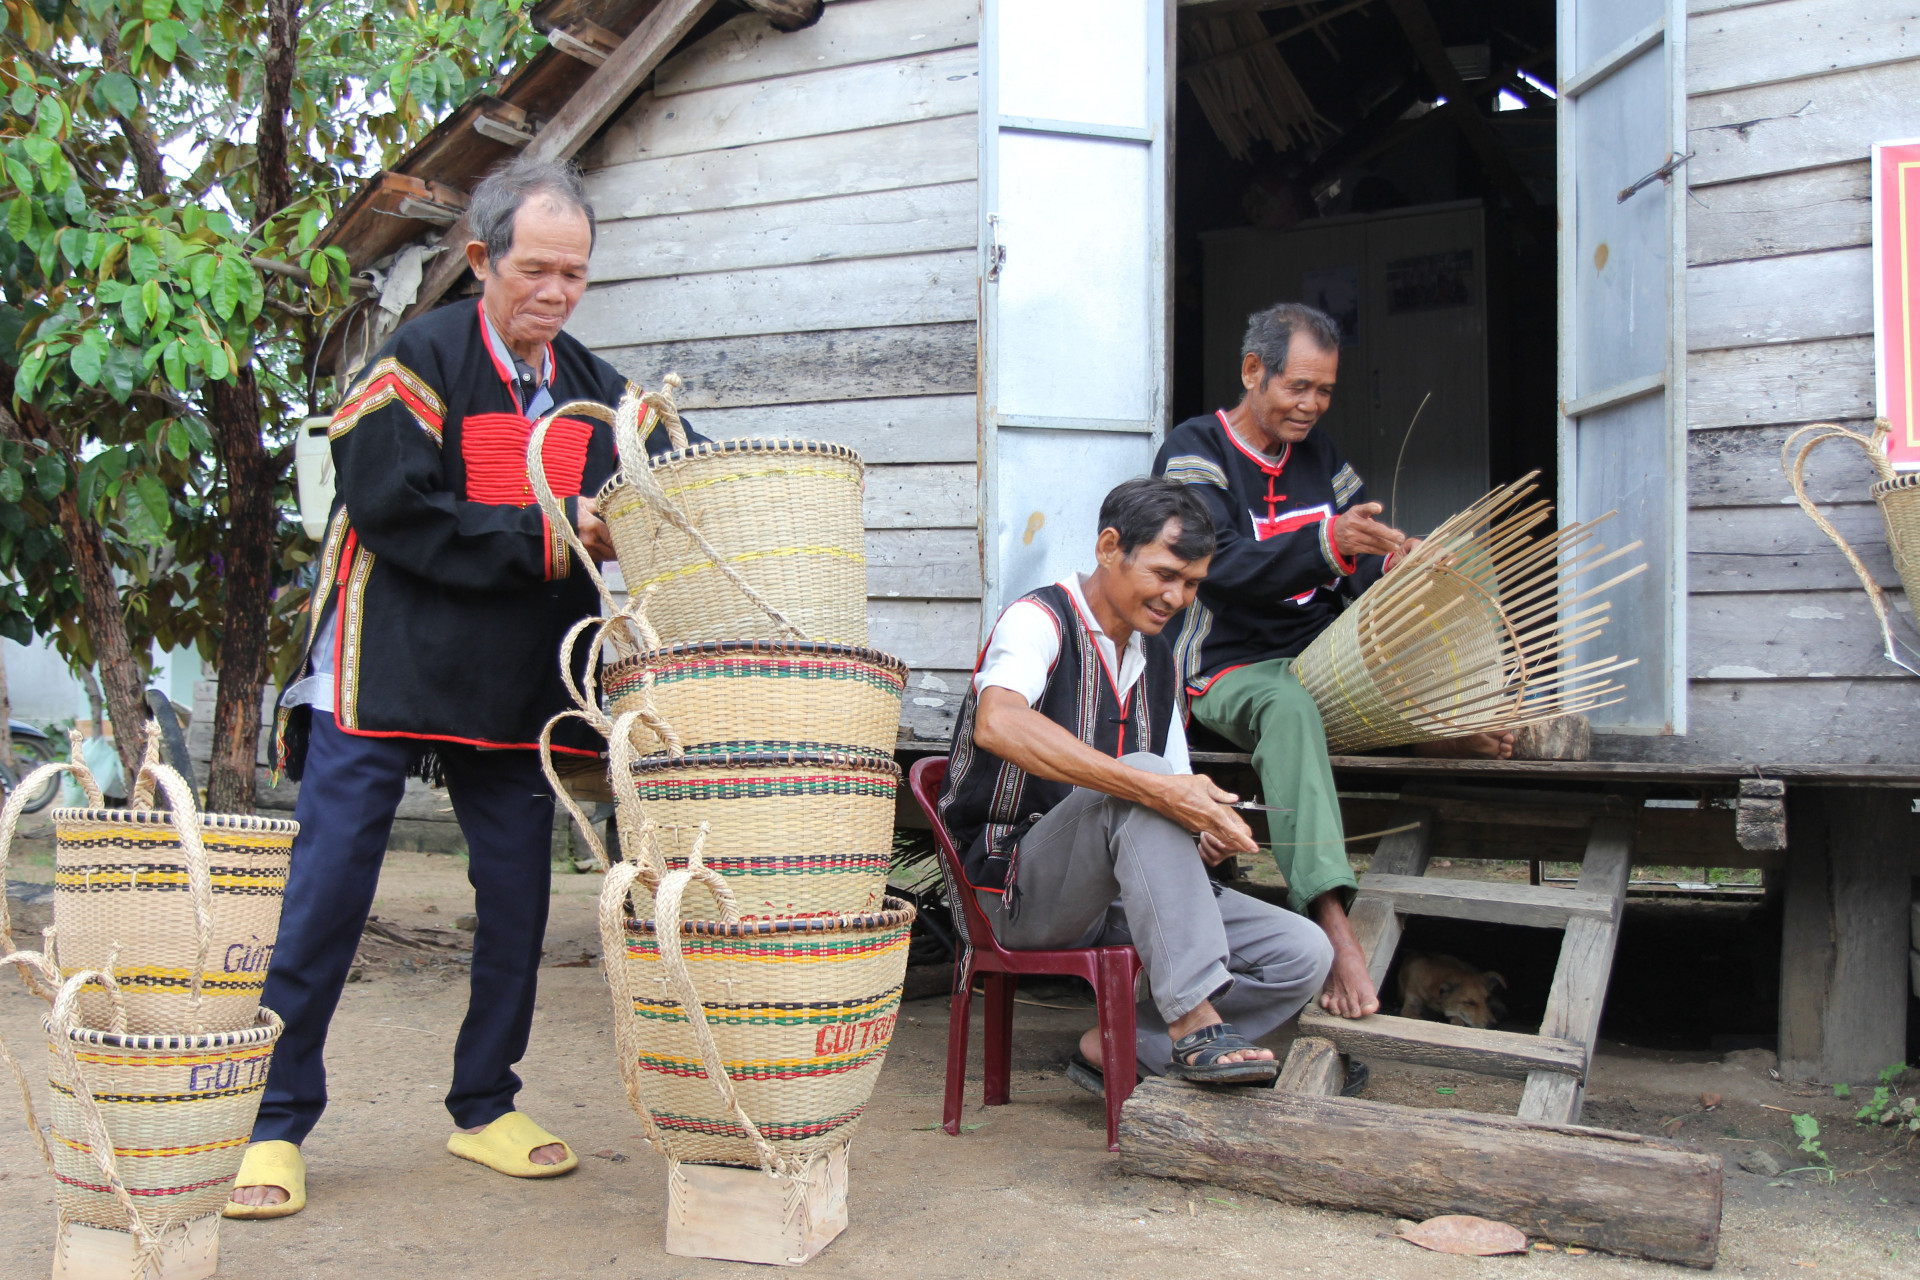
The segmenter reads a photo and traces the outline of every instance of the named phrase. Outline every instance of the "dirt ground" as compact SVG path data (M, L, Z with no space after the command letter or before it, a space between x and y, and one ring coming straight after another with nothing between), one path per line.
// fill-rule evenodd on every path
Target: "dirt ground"
M374 911L398 938L371 939L334 1024L329 1053L333 1106L308 1143L310 1208L290 1220L224 1223L220 1275L235 1277L572 1277L701 1278L753 1274L747 1265L675 1259L663 1253L664 1163L642 1140L618 1079L593 919L599 877L557 872L541 997L519 1104L582 1153L576 1174L542 1183L509 1180L444 1152L450 1122L440 1102L467 987L458 917L472 909L460 857L391 854ZM1682 1270L1594 1254L1545 1253L1493 1259L1440 1257L1393 1238L1393 1219L1290 1206L1213 1188L1122 1175L1105 1147L1101 1106L1060 1074L1077 1032L1091 1021L1090 994L1067 985L1027 993L1015 1019L1015 1101L1002 1109L979 1106L978 1045L963 1136L939 1132L948 1004L938 995L910 1002L852 1154L850 1228L807 1270L816 1277L1160 1276L1425 1277L1682 1275ZM1796 1092L1768 1077L1771 1054L1749 1049L1726 1057L1637 1053L1609 1044L1595 1067L1585 1121L1693 1142L1727 1160L1720 1272L1757 1277L1920 1277L1920 1154L1850 1122L1850 1105L1812 1088ZM50 1272L54 1216L52 1191L7 1087L0 1126L0 1280L40 1280ZM1378 1063L1366 1096L1396 1102L1510 1112L1519 1083ZM44 1005L11 981L0 983L0 1034L18 1051L36 1044ZM1803 1170L1788 1117L1799 1110L1817 1115L1839 1177ZM14 881L48 880L47 855L23 848L6 873ZM1766 1177L1741 1170L1740 1158L1768 1151L1787 1172ZM36 907L15 912L23 944L37 933Z

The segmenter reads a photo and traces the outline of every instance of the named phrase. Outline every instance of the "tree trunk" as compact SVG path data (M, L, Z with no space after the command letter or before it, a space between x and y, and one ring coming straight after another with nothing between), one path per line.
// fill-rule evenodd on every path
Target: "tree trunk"
M10 767L13 762L12 742L9 723L11 713L4 653L0 650L0 759Z
M241 369L233 382L208 383L205 391L213 433L227 473L228 508L223 599L224 622L217 654L219 676L206 806L211 812L252 813L255 804L262 693L267 663L268 620L272 593L272 560L276 539L273 468L262 443L258 391L251 366Z
M76 490L70 486L58 496L57 512L81 592L83 612L105 692L108 712L115 729L115 741L130 792L143 754L145 713L142 679L130 645L121 600L109 557L97 526L80 511Z

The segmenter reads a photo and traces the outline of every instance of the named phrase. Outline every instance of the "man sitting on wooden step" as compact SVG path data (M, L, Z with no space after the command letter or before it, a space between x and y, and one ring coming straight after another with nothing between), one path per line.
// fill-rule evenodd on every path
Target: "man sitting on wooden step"
M1138 1009L1138 1061L1147 1070L1210 1083L1272 1082L1278 1069L1272 1053L1251 1043L1297 1013L1325 981L1333 953L1322 930L1301 916L1214 884L1205 867L1258 848L1228 794L1189 769L1180 678L1164 627L1192 602L1215 546L1213 524L1193 489L1170 480L1144 477L1120 484L1102 502L1095 571L1032 591L1006 608L996 623L961 710L939 811L963 858L968 882L1001 944L1013 950L1132 944L1140 955L1151 995ZM1102 1087L1098 1028L1085 1032L1068 1074L1090 1087Z
M1381 504L1368 501L1364 483L1317 424L1329 407L1339 364L1340 334L1336 320L1304 304L1282 303L1252 315L1243 342L1243 396L1237 406L1183 422L1170 432L1155 461L1155 473L1182 482L1203 499L1217 532L1218 546L1197 602L1183 617L1175 645L1196 721L1251 753L1269 812L1273 852L1294 909L1313 915L1332 941L1336 959L1321 1004L1334 1014L1355 1019L1379 1011L1379 1000L1345 912L1355 888L1321 717L1311 697L1292 674L1292 662L1362 591L1420 543L1380 521ZM1420 754L1511 756L1514 734L1498 732L1427 745Z

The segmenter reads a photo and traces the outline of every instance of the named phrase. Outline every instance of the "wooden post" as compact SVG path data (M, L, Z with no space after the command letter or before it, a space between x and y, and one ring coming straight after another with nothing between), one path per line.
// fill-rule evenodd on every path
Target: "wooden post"
M1380 989L1394 956L1402 931L1401 919L1388 898L1361 894L1354 903L1350 921L1356 940L1367 957L1371 981ZM1369 864L1369 874L1375 873L1417 877L1425 874L1430 855L1434 817L1432 808L1402 805L1393 825L1402 825L1410 820L1419 824L1415 829L1382 838Z
M1794 787L1787 806L1788 842L1782 940L1779 1042L1780 1070L1785 1078L1860 1083L1905 1056L1906 1042L1909 864L1920 828L1906 791L1874 788Z
M1141 1083L1123 1110L1120 1147L1122 1172L1213 1183L1284 1201L1416 1218L1453 1213L1476 1214L1514 1225L1533 1237L1704 1268L1715 1263L1721 1215L1722 1160L1666 1141L1599 1129L1543 1124L1459 1110L1422 1110L1360 1100L1254 1089L1219 1092L1158 1078Z

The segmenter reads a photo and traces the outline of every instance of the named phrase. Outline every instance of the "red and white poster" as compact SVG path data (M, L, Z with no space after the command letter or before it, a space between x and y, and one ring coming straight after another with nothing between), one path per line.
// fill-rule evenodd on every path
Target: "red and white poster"
M1888 447L1891 462L1902 471L1920 469L1920 345L1920 139L1875 144L1872 152L1874 294L1878 413L1891 423Z

